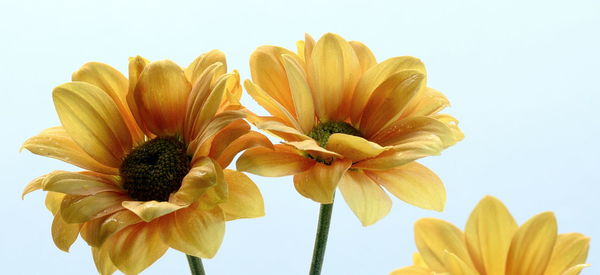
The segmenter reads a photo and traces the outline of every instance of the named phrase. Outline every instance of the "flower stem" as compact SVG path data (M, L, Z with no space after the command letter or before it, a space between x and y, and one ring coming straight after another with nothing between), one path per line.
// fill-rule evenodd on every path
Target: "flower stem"
M312 259L309 275L320 275L322 267L328 236L333 206L333 202L330 204L321 204L320 209L319 218Z
M197 257L189 255L186 254L186 255L192 275L205 275L205 273L201 259Z

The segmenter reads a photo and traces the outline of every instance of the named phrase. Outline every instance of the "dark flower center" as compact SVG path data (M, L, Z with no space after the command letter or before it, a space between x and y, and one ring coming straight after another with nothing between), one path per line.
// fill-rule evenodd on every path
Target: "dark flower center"
M169 195L179 189L183 179L190 169L190 163L191 159L186 153L186 145L175 137L158 137L143 144L133 149L124 160L120 168L120 174L122 178L124 189L128 190L128 195L133 199L140 201L168 201Z
M330 121L322 123L315 126L308 135L310 137L314 139L318 142L321 147L325 147L329 138L332 134L339 133L362 137L362 135L359 131L349 124L345 122L337 121Z

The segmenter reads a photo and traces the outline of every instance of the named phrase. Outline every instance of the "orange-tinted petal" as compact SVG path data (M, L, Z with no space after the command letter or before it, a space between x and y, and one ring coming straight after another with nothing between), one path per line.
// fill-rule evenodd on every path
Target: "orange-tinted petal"
M517 230L512 240L507 258L506 269L506 274L516 274L539 275L543 274L550 259L557 237L557 224L553 212L546 212L537 215L530 219Z
M295 118L295 114L289 110L280 102L275 99L272 95L267 92L260 86L248 80L244 81L244 85L247 91L258 104L260 105L272 115L280 119L285 122L286 126L290 126L299 131L302 131L302 128L299 123Z
M446 199L446 192L443 184L437 175L426 167L416 162L411 162L393 169L385 170L379 170L365 171L366 174L374 181L385 188L396 197L408 203L425 209L429 209L439 211L443 211Z
M26 140L22 147L35 154L53 158L78 166L84 169L107 174L118 174L118 169L114 167L109 167L100 163L89 155L79 147L62 127L53 127L43 130L41 133Z
M294 184L297 191L304 196L317 202L324 204L328 204L333 203L333 197L337 186L342 176L351 165L351 160L340 159L332 162L331 165L326 165L321 163L317 163L309 169L294 176Z
M134 95L135 101L138 107L139 114L146 128L155 135L173 135L177 133L181 134L187 100L191 87L182 70L178 65L168 60L163 60L150 63L144 69L140 76L135 88Z
M390 198L381 188L378 184L374 182L361 170L355 171L347 171L342 177L339 183L339 188L346 202L361 222L363 226L367 226L373 224L387 215L391 208L392 203Z
M222 167L227 167L231 162L236 155L240 152L247 149L260 146L268 148L273 149L273 145L268 138L263 135L255 131L251 131L246 134L240 137L229 144L220 154L212 156L210 157L214 157L221 166Z
M219 205L224 211L226 220L232 220L242 218L254 218L264 216L265 212L263 198L256 184L246 175L240 172L226 169L224 172L224 176L228 186L228 199L223 203Z
M80 223L84 222L113 213L123 208L121 203L129 198L125 195L112 192L103 192L97 194L88 196L72 195L66 195L61 204L60 211L64 220L69 223Z
M130 225L142 222L138 215L128 210L124 209L110 215L91 220L83 224L80 232L83 239L91 246L99 247L103 244L105 240L113 234Z
M101 275L109 275L114 273L117 269L110 259L108 252L108 248L105 246L99 247L91 247L93 259L97 270Z
M54 217L51 231L53 240L55 244L59 249L63 251L68 252L71 245L74 243L78 236L81 224L77 223L66 223L58 212Z
M182 181L182 184L179 190L171 195L170 202L180 205L189 205L193 203L211 187L217 184L219 180L219 171L221 168L211 159L207 157L203 157L193 163L193 167L191 169Z
M315 114L311 89L306 78L305 72L302 68L302 64L297 63L296 59L288 55L283 55L283 64L284 64L288 79L296 117L303 133L307 133L311 131L315 123Z
M132 148L132 139L128 129L119 112L113 100L104 92L99 88L93 85L83 82L72 82L60 85L53 90L53 98L56 109L62 124L69 135L79 146L93 158L104 165L111 167L119 167L123 156Z
M114 265L125 274L138 274L160 258L166 251L168 247L160 238L159 226L155 223L140 223L126 227L113 235L106 241L107 248L110 258Z
M127 104L137 124L143 131L146 135L151 136L152 134L145 126L139 111L139 107L136 102L135 97L135 88L140 76L144 69L150 62L146 59L140 56L130 57L129 60L128 70L129 74L129 85L125 103Z
M356 41L351 41L349 42L353 49L359 61L361 69L363 73L369 69L370 68L377 64L375 56L373 54L367 46L360 42Z
M131 211L140 217L144 222L149 222L157 218L171 213L186 206L182 206L167 202L149 201L141 202L143 201L124 201L122 203L123 207Z
M93 195L102 192L110 191L120 193L124 191L120 188L106 176L102 177L101 174L94 175L94 174L87 172L74 172L56 171L48 175L43 182L43 190L57 192L74 195Z
M208 52L201 55L194 60L184 71L187 78L192 85L195 85L197 81L200 77L206 70L208 68L215 63L219 63L223 65L223 68L219 70L223 73L227 71L226 59L225 55L222 51L218 50L212 50Z
M313 160L305 157L298 151L286 145L274 145L275 150L263 147L256 147L245 151L238 159L236 163L237 169L241 171L244 171L263 176L272 177L277 177L297 174L306 170L313 166L316 162Z

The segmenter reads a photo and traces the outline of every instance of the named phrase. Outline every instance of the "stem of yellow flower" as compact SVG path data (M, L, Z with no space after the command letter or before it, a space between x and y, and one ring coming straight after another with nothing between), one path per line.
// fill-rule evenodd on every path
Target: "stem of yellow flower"
M309 275L320 275L322 267L328 236L333 206L333 202L330 204L321 204L320 208L319 219L318 224L313 253L313 256L309 273Z
M192 275L205 275L205 273L201 259L197 257L189 255L186 254L186 255Z

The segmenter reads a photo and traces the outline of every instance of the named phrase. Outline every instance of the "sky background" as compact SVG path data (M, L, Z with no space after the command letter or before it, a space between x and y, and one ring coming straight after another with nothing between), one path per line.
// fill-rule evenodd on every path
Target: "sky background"
M387 274L394 269L411 264L411 255L415 250L412 224L421 217L436 217L447 220L462 228L471 210L484 195L490 194L502 200L520 224L541 211L555 211L559 224L559 232L580 232L593 238L588 262L593 265L582 274L600 274L600 218L599 211L600 177L600 115L600 2L596 0L554 1L315 1L108 1L19 1L1 0L0 5L0 123L3 127L0 133L0 266L5 274L95 274L90 248L80 238L67 254L55 248L50 235L52 216L43 206L44 192L36 191L21 201L22 188L32 179L56 169L79 170L61 162L18 150L23 141L44 129L59 124L51 98L51 88L70 80L70 74L89 61L105 62L126 73L128 56L141 55L151 60L170 59L185 67L197 56L212 49L222 49L227 55L229 68L239 70L243 79L249 78L248 58L257 46L268 44L295 49L295 43L307 32L317 38L327 32L338 33L348 40L358 40L370 47L379 61L396 56L410 55L421 58L428 69L428 85L445 93L453 105L445 110L459 119L467 138L439 156L426 158L422 161L443 179L448 193L447 209L441 213L419 209L395 199L391 214L373 226L363 228L340 196L335 206L323 274ZM214 259L204 261L207 274L306 274L309 266L319 205L295 193L291 178L267 178L252 176L263 193L267 214L264 218L229 222L223 245ZM142 274L189 274L185 256L176 250L170 250ZM254 111L262 109L245 94L242 102Z

